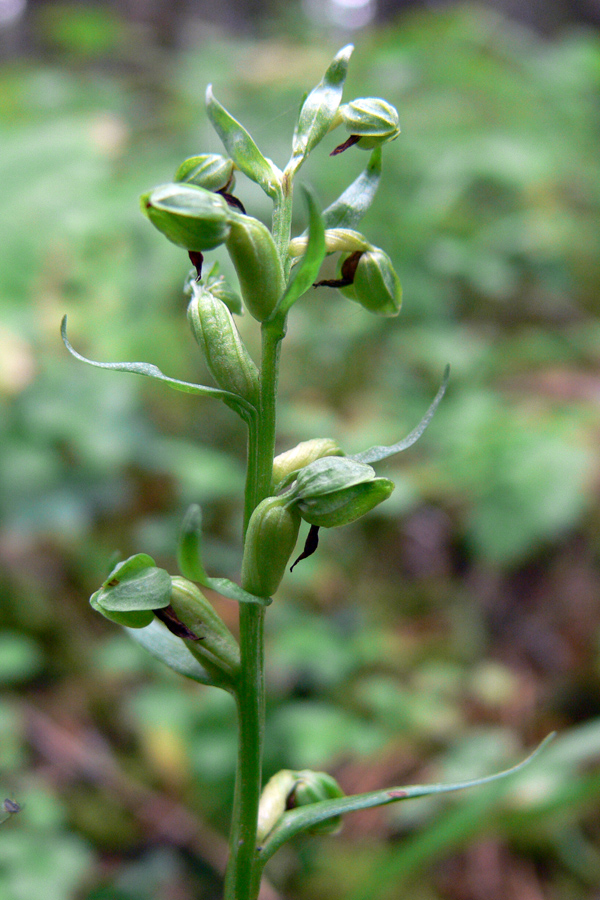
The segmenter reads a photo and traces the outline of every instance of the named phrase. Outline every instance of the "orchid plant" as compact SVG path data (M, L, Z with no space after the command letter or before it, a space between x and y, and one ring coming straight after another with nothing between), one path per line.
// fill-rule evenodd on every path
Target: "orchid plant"
M352 47L346 46L335 56L319 84L303 98L293 136L291 157L283 170L263 154L247 130L217 101L209 85L206 96L207 114L224 146L227 155L203 154L183 161L171 182L156 187L141 197L141 210L162 234L189 255L193 267L186 283L189 323L216 385L198 385L167 376L149 363L103 363L84 358L69 344L63 320L62 337L72 355L94 366L149 376L176 390L225 403L247 426L247 469L244 498L244 543L240 583L207 574L202 549L200 507L192 506L183 520L178 550L178 577L156 566L152 558L141 552L117 564L90 601L94 609L122 627L155 657L198 684L224 689L236 699L239 727L239 749L225 890L225 900L256 900L265 864L284 843L302 832L323 833L337 830L345 813L500 779L524 765L471 782L388 788L348 797L329 773L283 770L261 786L265 699L263 630L265 615L292 560L302 520L310 525L306 542L293 565L317 550L320 528L342 527L360 518L389 497L395 484L375 473L374 464L413 445L427 427L445 391L449 370L423 419L407 437L390 446L375 446L350 456L330 438L311 438L275 457L278 377L281 347L292 306L317 285L338 291L376 316L396 316L401 308L401 285L389 256L356 229L374 198L381 174L382 148L400 135L397 110L382 98L360 98L342 104L342 94ZM303 190L309 226L304 234L291 238L294 181L307 158L334 128L346 133L331 155L362 149L370 154L365 170L323 213L311 191ZM260 186L273 203L271 229L248 213L234 191L238 172ZM257 321L262 336L260 363L254 362L237 329L235 317L246 312ZM239 604L239 642L218 615L203 589L214 591ZM229 253L239 284L231 286L204 255L223 244ZM322 262L330 254L338 254L337 278L318 280Z

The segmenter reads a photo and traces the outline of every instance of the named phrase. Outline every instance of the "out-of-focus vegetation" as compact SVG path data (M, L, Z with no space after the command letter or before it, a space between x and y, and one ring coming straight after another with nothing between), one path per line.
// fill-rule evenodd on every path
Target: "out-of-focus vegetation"
M520 900L538 895L560 900L595 897L600 873L600 634L598 512L600 401L600 176L598 159L600 40L582 31L547 43L487 13L471 9L413 15L358 43L345 96L385 95L399 108L403 135L388 151L379 199L360 228L391 255L405 285L405 307L397 321L380 321L324 288L295 307L283 363L281 449L318 434L335 438L349 452L395 440L417 423L450 361L452 386L422 442L382 471L397 482L394 497L362 523L324 535L318 553L293 572L269 612L268 775L281 767L329 769L349 793L394 784L477 776L510 762L555 726L561 735L534 770L513 783L454 797L353 815L339 837L307 839L273 861L270 878L287 897L392 900L407 891L416 900ZM184 156L220 149L203 112L204 85L213 80L229 109L239 113L267 154L283 164L299 92L317 81L336 47L201 38L195 50L169 56L100 6L87 20L75 8L36 20L45 62L16 61L1 68L0 366L1 422L0 792L24 806L0 826L0 893L8 900L157 900L218 896L235 756L234 710L228 697L169 674L86 606L117 553L147 552L172 571L176 531L188 502L203 503L213 563L232 578L238 575L243 435L228 411L126 375L88 369L67 356L58 337L60 317L68 313L71 341L93 359L145 359L180 379L201 380L197 351L188 332L181 286L189 261L150 228L138 211L138 194L170 176ZM327 206L366 162L366 154L310 160L306 175ZM237 193L254 216L268 214L262 196L240 178ZM218 610L235 627L233 604L223 601Z

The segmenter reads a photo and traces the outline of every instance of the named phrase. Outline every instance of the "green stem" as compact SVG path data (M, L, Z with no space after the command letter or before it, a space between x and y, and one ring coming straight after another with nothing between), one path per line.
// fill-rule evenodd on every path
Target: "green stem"
M225 900L256 900L260 885L259 866L256 851L256 835L259 803L262 784L262 759L264 724L264 608L248 604L240 604L240 644L241 662L236 694L239 726L238 759L230 844L230 856L225 885ZM263 326L259 409L257 418L249 421L248 465L245 498L245 514L246 526L254 507L270 494L276 431L276 403L280 349L285 330L285 320Z
M240 670L236 688L239 730L238 758L230 840L230 854L225 883L225 900L256 900L260 889L261 864L256 851L256 838L259 804L262 785L262 764L265 698L264 683L264 607L247 604L240 604ZM281 343L286 331L286 317L282 316L262 326L262 347L259 406L257 415L248 419L248 462L245 493L244 534L255 506L270 495L276 432L276 409L279 362ZM289 272L288 248L290 239L292 208L292 177L284 175L274 206L272 229L275 242L287 276Z

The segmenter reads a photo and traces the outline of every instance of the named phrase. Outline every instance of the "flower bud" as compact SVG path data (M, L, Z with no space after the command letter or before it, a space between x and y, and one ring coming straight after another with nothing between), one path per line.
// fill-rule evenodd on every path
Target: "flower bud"
M284 575L286 566L295 547L300 523L300 519L296 511L287 507L279 497L269 497L262 501L255 509L250 519L246 535L242 565L242 587L256 596L263 598L271 598L276 591Z
M331 456L344 456L343 452L334 439L321 438L304 441L274 458L272 484L275 489L288 476L319 458Z
M174 183L160 186L141 196L141 209L156 228L175 244L189 251L199 252L212 249L225 242L229 233L229 211L226 201L219 195L192 184Z
M373 247L362 234L352 229L344 228L325 229L325 240L326 252L330 253L339 251L343 252L364 251L373 249ZM288 249L288 255L293 258L301 257L306 250L308 239L307 235L302 235L291 240Z
M269 779L261 794L258 813L257 841L260 846L279 821L286 810L288 798L297 783L296 773L290 770L281 770Z
M344 295L358 303L371 312L385 316L393 316L399 313L401 307L402 291L399 279L387 254L378 248L374 248L365 252L352 254L341 262L342 274L347 276L346 280L353 279L350 285L341 288ZM347 272L348 268L353 268L353 274Z
M226 304L201 285L192 285L192 298L188 307L188 317L195 337L202 350L208 366L219 387L242 397L255 406L258 401L259 380L257 368L242 341L232 316Z
M208 662L225 669L230 673L235 672L239 665L239 648L233 636L208 600L196 585L184 578L172 576L171 585L170 609L178 622L184 626L188 633L185 637L191 642L188 647L203 663Z
M303 770L295 773L297 781L287 800L287 808L292 809L326 800L337 799L344 797L344 793L335 779L327 773L308 770ZM312 826L307 832L314 834L336 833L340 830L342 822L342 816L337 816Z
M260 221L250 216L234 215L231 219L231 228L226 242L226 246L237 273L243 300L251 315L260 322L268 318L273 311L284 291L285 285L283 270L275 244L268 228Z
M355 144L362 149L370 150L377 146L397 138L400 133L398 114L396 109L385 100L378 98L358 98L350 103L340 106L336 123L341 120L351 136L349 140L340 145L334 150L332 156Z
M183 182L201 187L211 192L227 191L233 188L235 182L233 161L218 154L205 154L198 156L192 157L184 161L177 170L174 177L174 182Z
M336 527L349 524L366 514L390 496L395 486L390 480L383 478L375 478L371 481L338 490L330 494L314 498L308 497L297 501L294 506L303 520L314 526L323 527Z

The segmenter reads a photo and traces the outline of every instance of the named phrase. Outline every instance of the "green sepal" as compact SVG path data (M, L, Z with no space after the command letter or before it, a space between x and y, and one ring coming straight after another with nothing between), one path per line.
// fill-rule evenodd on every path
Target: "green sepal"
M99 604L98 597L101 593L100 589L90 596L89 602L92 608L108 620L116 624L127 627L131 629L142 629L148 626L154 619L154 614L151 610L125 611L118 611L108 610Z
M295 481L291 487L289 493L285 495L287 502L321 497L355 485L370 481L376 477L374 469L361 461L357 461L352 458L340 456L326 456L315 460L297 472Z
M155 619L144 629L136 629L128 628L131 637L155 658L164 663L176 672L202 684L220 686L191 653L183 641L174 635L163 625Z
M295 773L298 780L288 799L288 808L301 808L317 802L341 798L345 796L337 781L328 773L309 770L302 770ZM342 821L341 815L313 825L306 832L312 834L336 834L341 829Z
M77 359L89 365L99 368L132 373L149 377L166 384L173 389L182 392L221 400L243 412L254 413L254 407L248 402L237 395L221 389L191 383L171 378L163 374L159 368L153 364L140 362L105 363L86 358L74 349L68 340L66 330L67 316L64 316L61 325L61 336L66 349Z
M519 764L510 768L486 777L448 784L413 785L398 787L335 799L322 801L285 812L258 852L258 856L263 866L280 847L293 837L333 818L354 811L382 806L402 800L447 793L491 783L515 774L531 763L553 739L554 733L544 739L535 751Z
M384 316L395 316L400 312L402 297L402 288L397 274L388 255L382 249L375 248L362 252L353 266L354 270L353 281L351 285L341 288L343 294L350 299L358 303L370 312Z
M234 161L226 158L219 154L204 154L186 159L178 168L174 177L174 182L181 182L190 183L214 192L231 189L234 182Z
M400 452L412 446L421 436L429 424L437 408L445 393L449 378L450 368L448 364L444 371L442 383L434 399L422 420L409 435L394 445L385 446L381 445L372 447L365 451L350 456L347 458L363 464L369 464L374 463Z
M308 240L304 254L292 272L290 279L283 296L270 317L271 320L277 316L282 316L287 313L295 301L311 287L317 276L326 253L325 234L323 219L319 206L312 192L303 186L309 217Z
M212 85L208 85L206 93L206 105L209 118L218 135L236 166L241 171L249 178L260 186L269 197L274 198L279 194L282 173L271 160L265 158L248 132L215 98L212 91Z
M322 213L326 229L343 228L354 229L371 205L380 182L382 167L382 151L380 147L373 150L367 166L354 182Z
M144 194L140 199L141 210L156 228L173 243L189 251L200 252L216 248L225 241L229 232L229 213L227 203L220 195L190 183L179 182L163 184Z
M375 478L366 482L348 487L320 497L298 500L294 507L302 518L312 526L330 528L350 524L365 515L381 503L388 499L395 486L393 482L385 478Z
M326 135L334 122L341 100L350 57L353 50L353 45L348 45L339 51L332 61L319 84L309 93L301 107L293 141L292 156L288 165L288 170L292 175L297 171L310 152Z
M340 107L339 113L346 129L350 134L359 136L361 140L357 144L365 149L372 149L379 144L396 139L400 133L398 113L394 106L381 98L358 98ZM374 143L369 143L367 139L372 139Z
M171 592L171 577L166 570L156 567L153 559L145 554L137 554L116 565L95 595L95 607L112 612L150 611L163 608L169 605Z

